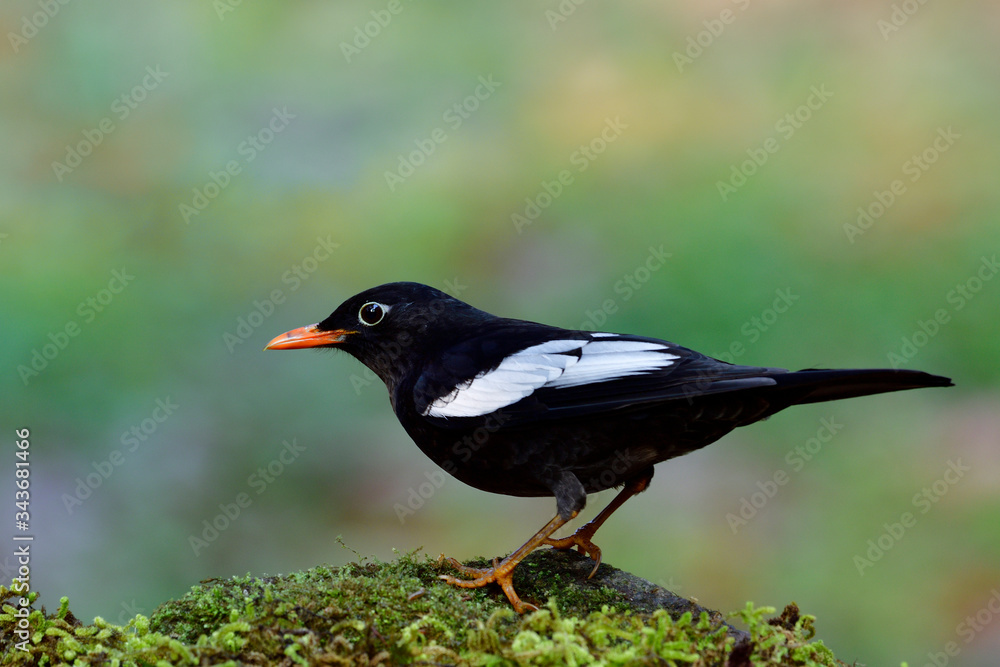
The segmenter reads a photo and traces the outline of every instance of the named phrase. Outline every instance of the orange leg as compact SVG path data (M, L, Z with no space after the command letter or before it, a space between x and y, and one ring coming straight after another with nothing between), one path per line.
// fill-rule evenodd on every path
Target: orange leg
M517 613L521 614L538 609L535 605L521 601L513 587L512 574L517 565L531 552L544 544L548 544L550 535L569 521L557 515L517 550L499 562L494 559L492 568L473 568L463 565L453 558L444 559L443 554L440 560L446 561L462 575L473 577L472 579L461 579L448 575L440 575L439 578L452 585L465 588L479 588L495 582L500 585ZM570 519L576 516L577 512L573 512Z
M645 474L626 483L624 487L608 505L592 520L567 537L557 539L546 537L542 540L542 544L549 545L557 549L570 549L576 546L580 552L586 554L596 562L588 578L595 574L601 562L601 550L592 541L592 537L606 520L631 497L645 490L652 479L651 468L649 474Z

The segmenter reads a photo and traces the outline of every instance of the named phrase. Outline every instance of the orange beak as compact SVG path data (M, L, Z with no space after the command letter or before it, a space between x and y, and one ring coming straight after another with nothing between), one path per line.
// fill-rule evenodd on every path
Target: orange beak
M344 340L345 336L357 332L340 329L325 331L319 330L317 323L291 330L276 337L265 346L264 350L273 350L296 349L318 347L338 344Z

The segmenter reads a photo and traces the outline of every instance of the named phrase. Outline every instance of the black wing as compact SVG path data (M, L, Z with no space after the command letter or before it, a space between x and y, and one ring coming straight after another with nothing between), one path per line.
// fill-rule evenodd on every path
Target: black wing
M440 426L465 427L471 421L502 411L505 425L566 418L673 400L693 400L701 396L777 385L774 375L787 374L783 369L731 365L666 341L630 335L578 332L541 327L537 330L514 332L495 331L466 341L443 354L419 378L413 391L418 414Z

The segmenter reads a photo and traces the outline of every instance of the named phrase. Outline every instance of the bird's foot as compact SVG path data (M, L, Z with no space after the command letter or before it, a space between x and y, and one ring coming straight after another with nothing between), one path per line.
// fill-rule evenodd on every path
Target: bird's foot
M493 566L489 568L475 568L464 565L453 558L440 557L438 562L445 562L469 579L462 579L449 575L440 575L439 578L449 584L464 588L479 588L495 582L500 585L517 614L523 614L529 611L538 611L536 606L522 601L514 590L512 576L513 571L519 563L521 559L512 559L513 554L502 561L493 560Z
M592 578L599 568L602 557L600 548L591 541L593 536L599 526L589 523L580 528L570 536L562 538L547 538L542 542L559 550L577 548L580 553L588 556L596 562L587 578Z

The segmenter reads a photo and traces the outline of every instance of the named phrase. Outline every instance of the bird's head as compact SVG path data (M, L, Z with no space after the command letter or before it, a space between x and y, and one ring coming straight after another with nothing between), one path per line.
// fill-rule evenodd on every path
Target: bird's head
M278 336L269 342L265 349L276 350L329 347L343 349L375 372L392 390L400 378L427 352L447 342L455 326L468 321L480 321L488 315L432 287L413 282L397 282L370 288L346 300L328 317L318 323L294 329Z

